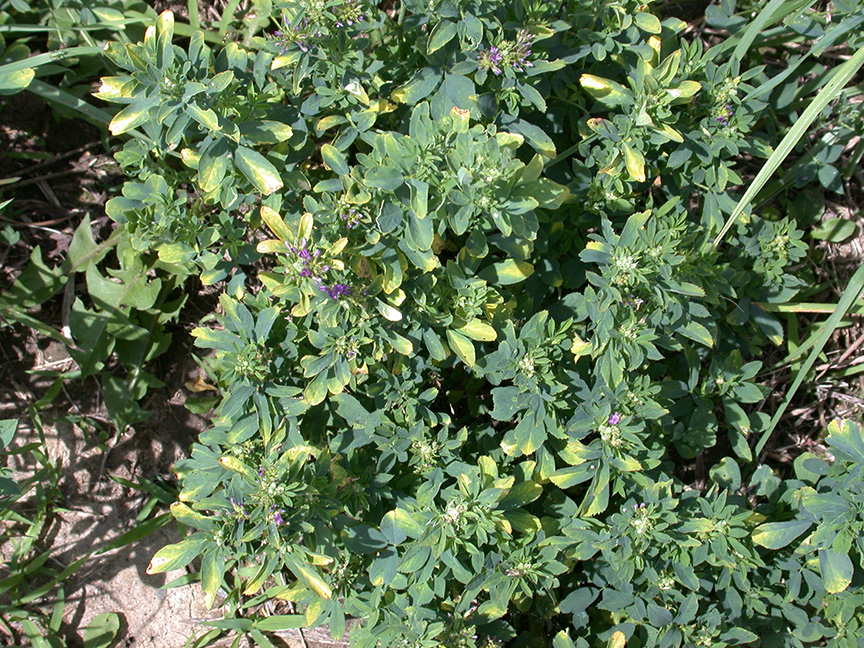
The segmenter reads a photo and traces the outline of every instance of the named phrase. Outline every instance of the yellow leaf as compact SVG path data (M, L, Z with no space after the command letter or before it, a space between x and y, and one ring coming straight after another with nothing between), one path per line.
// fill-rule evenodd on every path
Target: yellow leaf
M276 237L284 241L293 241L295 238L294 232L292 232L278 212L267 206L260 206L260 213L261 217Z
M497 333L493 327L486 323L476 318L470 321L462 327L457 329L458 332L474 340L481 341L494 341L497 337Z
M585 341L577 334L575 334L572 341L571 348L571 352L577 358L591 353L592 347L591 343Z
M470 339L459 333L449 329L446 332L447 339L452 349L461 360L468 366L473 366L476 361L476 354L473 344Z
M627 639L625 634L620 631L616 631L610 638L607 643L607 648L623 648L626 644Z
M623 145L625 162L628 172L633 179L639 182L643 182L646 180L645 167L645 161L642 153L625 143Z

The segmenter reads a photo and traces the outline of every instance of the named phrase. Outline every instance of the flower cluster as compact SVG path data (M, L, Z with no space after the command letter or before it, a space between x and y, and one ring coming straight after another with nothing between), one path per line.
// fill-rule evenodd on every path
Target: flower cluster
M735 115L734 107L731 103L726 105L714 111L715 118L720 125L725 128L729 126L729 120Z
M321 285L319 286L320 290L326 294L332 299L337 300L343 297L349 296L351 293L351 288L348 284L336 283L331 286Z
M493 46L486 50L482 50L478 57L480 67L487 71L491 70L495 75L500 76L506 69L511 69L517 72L521 72L526 68L534 66L530 59L534 36L524 29L518 31L516 41L504 41L497 46Z
M277 527L285 523L285 522L281 514L285 513L284 509L279 509L274 505L270 507L273 521Z
M292 28L287 28L284 30L277 30L273 32L274 43L279 49L280 55L284 54L292 44L297 46L302 52L308 52L312 45L310 40L317 37L319 38L324 34L319 30L312 32L309 19L305 18L300 21Z
M332 268L321 259L322 249L315 247L310 249L305 238L299 241L297 246L288 246L289 250L296 255L298 263L294 267L299 267L298 276L304 278L310 278L317 287L330 298L336 300L350 295L352 291L350 284L336 283L331 286L324 283L324 276Z
M358 23L366 20L366 18L361 0L347 0L335 9L337 20L335 24L336 28L351 27Z
M738 86L740 82L740 76L733 78L727 78L721 85L714 98L714 107L712 111L712 115L723 128L729 127L731 118L735 115L735 106L733 102L738 95Z

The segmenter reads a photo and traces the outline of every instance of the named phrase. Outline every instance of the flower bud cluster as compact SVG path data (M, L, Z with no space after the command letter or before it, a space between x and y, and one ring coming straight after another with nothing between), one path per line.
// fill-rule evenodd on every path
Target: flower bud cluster
M331 299L337 300L348 296L353 292L350 284L338 283L327 285L322 277L331 270L330 266L321 260L321 249L307 247L307 242L304 238L299 241L297 246L289 246L288 248L297 258L299 269L299 276L305 278L311 278L314 284Z
M534 67L530 60L534 35L523 29L518 32L516 41L503 41L497 46L493 46L480 52L478 59L481 69L490 70L497 76L503 74L505 70L510 69L520 73L529 67Z

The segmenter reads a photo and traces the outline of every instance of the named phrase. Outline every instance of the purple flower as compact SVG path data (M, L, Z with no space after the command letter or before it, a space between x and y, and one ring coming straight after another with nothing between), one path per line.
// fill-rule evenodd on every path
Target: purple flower
M337 300L351 294L351 287L347 284L336 283L332 286L321 285L320 287L321 291L328 295L332 299Z
M534 65L528 60L532 52L531 46L534 39L533 35L524 30L520 30L518 36L514 50L513 56L515 69L520 69L524 67L531 67Z
M617 425L621 420L621 415L616 410L608 419L607 424L610 425Z
M273 520L277 527L285 523L284 522L284 521L281 514L283 512L280 510L281 511L276 511L273 515Z

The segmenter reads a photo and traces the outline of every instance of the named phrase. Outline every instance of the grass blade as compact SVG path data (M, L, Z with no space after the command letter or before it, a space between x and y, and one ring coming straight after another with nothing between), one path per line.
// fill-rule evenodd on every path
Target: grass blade
M113 116L107 112L91 105L79 98L57 87L35 79L28 86L29 91L50 102L56 103L80 113L90 122L102 127L107 126Z
M786 14L780 15L779 10L788 4L788 13L794 12L797 4L797 0L771 0L759 13L753 21L749 24L737 45L733 53L733 58L740 61L742 60L758 35L772 22L782 19Z
M763 166L728 218L720 232L711 244L710 249L715 249L731 227L791 151L824 108L833 100L864 63L864 47L838 67L831 78L804 111Z
M198 0L187 0L188 13L190 26L194 29L200 29L200 24L199 11Z
M229 0L222 14L219 24L218 34L220 38L224 38L227 34L236 12L240 4L240 0Z
M758 459L773 431L800 386L815 363L828 340L837 327L840 321L856 303L864 290L864 266L860 266L850 280L833 313L821 327L816 337L814 346L807 359L798 371L794 381L785 396L783 401L772 418L768 427L763 433L754 450L754 460Z
M32 69L43 65L60 62L67 58L80 56L95 55L101 54L102 48L98 47L82 46L77 46L40 54L5 64L0 67L0 73L6 73L26 69Z

